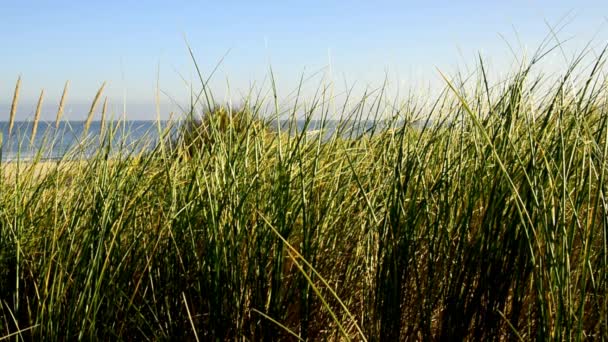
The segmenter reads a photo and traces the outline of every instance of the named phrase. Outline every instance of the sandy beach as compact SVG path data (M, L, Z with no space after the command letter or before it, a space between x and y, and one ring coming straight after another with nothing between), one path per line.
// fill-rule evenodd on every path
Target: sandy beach
M85 163L82 161L40 161L36 162L28 161L10 161L0 163L0 173L5 181L13 181L18 176L31 178L29 177L38 178L43 177L57 170L63 171L75 168L80 164Z

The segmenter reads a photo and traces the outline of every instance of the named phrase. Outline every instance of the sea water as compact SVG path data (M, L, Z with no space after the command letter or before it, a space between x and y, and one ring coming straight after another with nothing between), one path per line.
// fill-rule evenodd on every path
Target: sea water
M101 122L92 122L85 133L85 121L67 121L61 122L57 128L54 122L40 122L37 129L34 139L32 139L32 122L15 122L10 137L8 130L9 122L0 122L0 131L2 135L1 157L3 161L10 161L18 159L26 161L35 158L39 158L43 160L54 160L64 158L88 158L99 149L100 144L105 143L100 134L102 127ZM125 121L112 124L113 133L110 145L113 151L123 151L133 152L145 149L151 149L158 137L158 125L156 121ZM106 124L104 129L107 131L110 125ZM161 129L166 124L162 122Z
M31 137L33 122L15 122L10 137L8 133L9 123L4 121L0 123L0 132L2 136L1 155L1 161L13 161L17 159L25 161L37 158L42 160L73 159L87 158L98 152L101 143L109 150L110 154L119 153L136 153L153 149L159 138L159 125L157 121L129 120L105 124L104 130L107 134L109 128L113 132L111 141L106 141L108 134L101 135L102 124L98 121L91 123L89 129L85 131L86 122L82 121L62 121L57 128L54 122L40 122L33 140ZM338 131L344 138L351 138L364 134L372 134L377 130L382 130L382 125L372 121L347 123L334 120L321 121L317 120L283 120L279 128L276 120L270 120L266 123L268 128L276 131L280 129L282 133L298 134L304 131L310 136L320 135L324 140L329 138ZM160 130L164 131L167 125L167 121L160 121ZM171 134L175 134L176 130L172 129Z

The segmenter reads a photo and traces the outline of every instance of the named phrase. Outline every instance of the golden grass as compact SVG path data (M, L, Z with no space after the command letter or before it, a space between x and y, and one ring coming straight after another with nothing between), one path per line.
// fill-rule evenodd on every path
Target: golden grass
M88 131L92 122L95 110L95 109L103 91L105 87L106 83L104 81L97 93L93 101L85 124L84 133L86 134Z
M36 134L41 112L41 108L43 103L44 95L44 88L41 92L36 109L36 110L33 123L31 136L30 141L31 144L33 144L35 140Z
M65 84L61 99L58 107L58 111L56 117L55 127L58 128L59 126L60 121L63 114L64 107L67 96L68 89L69 87L69 79Z
M16 113L19 95L20 88L21 84L21 76L19 76L16 84L10 113L9 126L8 135L10 136L14 125L14 121Z
M102 108L101 119L100 136L103 136L103 134L105 126L105 120L107 108L107 106L108 100L106 95Z

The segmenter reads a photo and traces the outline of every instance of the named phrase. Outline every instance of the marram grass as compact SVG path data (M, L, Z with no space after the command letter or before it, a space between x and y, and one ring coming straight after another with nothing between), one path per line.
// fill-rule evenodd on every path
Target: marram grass
M9 116L9 124L8 135L10 136L12 132L14 125L17 108L18 102L21 83L21 77L19 76L17 80L15 88L12 102L11 106L11 110Z
M33 146L37 133L38 123L39 125L41 111L44 98L44 89L42 89L40 94L39 99L37 103L36 110L34 115L34 119L32 125L32 129L30 142Z
M100 99L104 89L106 85L106 82L103 82L101 86L95 96L91 105L85 124L84 132L87 133L93 120L95 112L95 110Z
M67 101L67 97L69 86L69 81L66 81L58 107L55 123L55 128L58 129L63 115L65 103L66 99Z
M326 122L335 107L324 90L295 109L248 98L240 109L218 106L201 119L194 119L195 102L177 131L164 131L157 147L148 151L107 157L111 139L103 139L95 155L87 159L1 164L0 188L0 336L30 340L84 339L299 340L485 340L520 339L563 340L602 339L608 338L607 253L608 94L602 53L590 68L577 67L578 60L554 85L533 74L542 64L535 60L501 82L490 84L482 67L466 82L446 77L446 90L432 102L419 106L415 98L401 103L385 99L382 91L334 114L342 119L328 135L285 129L277 133L266 118L290 112L288 127L294 127L296 119L306 119L306 126ZM106 122L106 137L119 134L117 122ZM353 127L367 127L368 134L347 131ZM370 128L362 119L373 118Z

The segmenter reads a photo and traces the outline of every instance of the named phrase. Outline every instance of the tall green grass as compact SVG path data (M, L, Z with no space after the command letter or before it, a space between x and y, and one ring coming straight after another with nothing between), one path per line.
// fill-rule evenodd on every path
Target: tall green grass
M121 133L120 122L108 122L98 152L87 160L54 160L44 172L35 172L42 164L36 159L16 168L14 163L2 163L0 183L0 335L18 339L93 339L300 340L509 339L583 340L608 338L606 170L608 114L604 51L587 66L588 56L575 59L554 82L542 75L541 53L498 82L490 82L481 59L472 75L445 77L446 89L435 99L409 98L401 103L387 97L385 87L337 107L327 87L287 109L278 105L276 88L268 99L251 95L238 110L213 103L203 75L200 96L194 98L177 130L158 129L163 137L153 149L130 154L128 147L113 147L111 137ZM327 131L333 117L341 120L329 134L312 134L294 129L298 118ZM290 123L279 132L270 128L278 117L287 117ZM122 153L108 158L111 148L123 149ZM197 120L201 107L206 114Z

